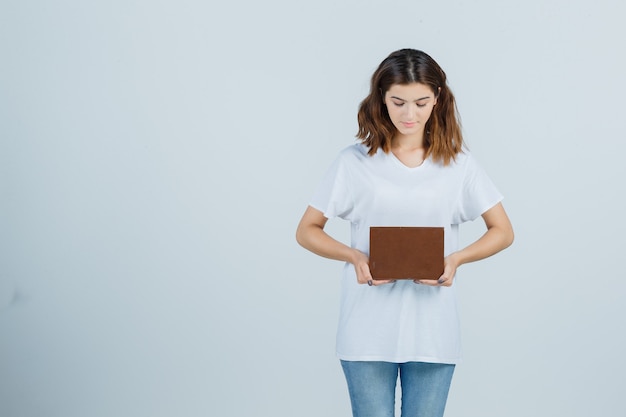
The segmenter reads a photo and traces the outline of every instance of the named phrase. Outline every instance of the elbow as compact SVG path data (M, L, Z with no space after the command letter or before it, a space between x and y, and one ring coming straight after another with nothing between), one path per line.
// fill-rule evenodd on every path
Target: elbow
M306 244L307 240L306 238L307 234L304 226L303 226L301 222L296 229L295 238L297 243L301 246L305 248L306 248Z
M515 237L515 235L513 229L511 225L509 225L505 231L504 236L503 235L504 239L504 245L503 249L508 247L511 246L514 241Z
M322 229L315 225L304 223L300 223L296 230L295 237L297 243L304 248L311 251L317 239L318 231Z
M493 242L495 246L495 253L505 249L511 246L514 240L514 232L512 227L510 223L508 224L494 225L493 227L489 227L488 230L492 232L494 238Z
M297 243L301 246L303 246L303 238L301 228L299 225L297 229L296 228L295 238Z
M326 220L322 213L310 206L305 212L296 229L295 238L298 244L306 249L311 250L311 247L315 242L319 235L318 231L323 230Z

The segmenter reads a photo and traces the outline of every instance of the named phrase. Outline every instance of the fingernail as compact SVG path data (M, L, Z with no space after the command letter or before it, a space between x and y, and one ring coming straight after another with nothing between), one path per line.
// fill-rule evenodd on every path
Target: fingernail
M439 280L438 278L438 283L441 284L445 282L445 280L441 278Z

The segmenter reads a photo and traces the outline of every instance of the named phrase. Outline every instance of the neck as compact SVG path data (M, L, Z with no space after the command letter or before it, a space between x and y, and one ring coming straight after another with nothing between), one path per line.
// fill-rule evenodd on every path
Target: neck
M423 149L424 143L423 138L423 134L409 136L398 134L392 139L391 146L392 148L397 149L408 151Z

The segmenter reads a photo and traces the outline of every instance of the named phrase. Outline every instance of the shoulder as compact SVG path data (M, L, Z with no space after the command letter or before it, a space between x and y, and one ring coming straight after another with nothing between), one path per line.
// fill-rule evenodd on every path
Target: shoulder
M368 150L366 146L361 143L356 143L346 147L340 151L339 155L349 157L356 157L367 156Z
M473 154L467 150L466 150L457 157L456 163L459 167L458 172L466 181L473 182L491 181L488 175L481 164Z
M472 154L467 148L463 147L463 149L456 156L454 162L454 164L462 166L466 164L472 160L473 159L473 155Z
M457 154L455 158L451 163L451 167L464 171L477 167L477 163L473 155L467 148L463 148L463 150Z
M358 143L349 146L340 151L337 159L344 163L358 163L368 159L370 157L368 154L368 149L364 144Z
M433 165L433 168L440 170L442 174L444 173L461 178L475 175L475 174L481 170L480 166L477 162L474 156L468 149L465 148L455 156L454 160L451 160L448 165L444 166L442 160Z

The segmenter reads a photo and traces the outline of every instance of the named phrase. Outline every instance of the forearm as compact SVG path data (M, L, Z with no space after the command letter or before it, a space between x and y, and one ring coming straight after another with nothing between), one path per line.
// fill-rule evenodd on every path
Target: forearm
M495 226L488 229L483 236L473 243L461 250L451 255L454 259L457 266L487 258L510 246L513 240L513 232L511 228L502 226Z
M307 225L298 228L296 236L297 242L303 247L316 254L327 258L346 262L355 263L356 259L356 250L334 239L325 232L322 227L315 225Z
M338 260L351 263L354 267L358 284L381 285L393 282L389 280L380 280L374 281L369 268L369 261L367 256L362 252L356 249L350 247L336 240L327 234L324 230L327 219L321 211L309 206L305 212L298 226L296 233L296 239L299 244L317 255L331 259Z

